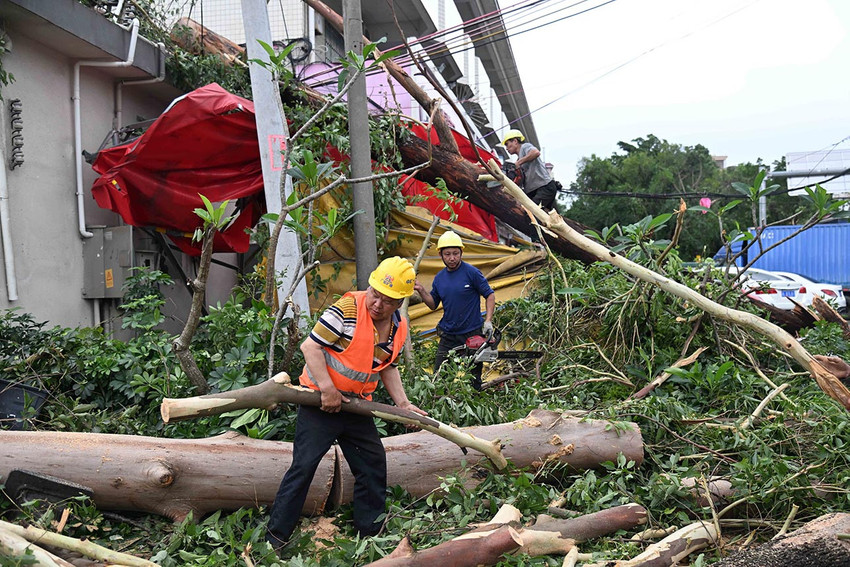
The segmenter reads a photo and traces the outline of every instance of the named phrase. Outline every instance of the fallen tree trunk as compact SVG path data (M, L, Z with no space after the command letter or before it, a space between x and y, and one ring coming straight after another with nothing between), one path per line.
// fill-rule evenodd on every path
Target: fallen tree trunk
M537 469L554 462L565 464L571 473L596 468L606 461L616 462L619 452L639 466L643 460L643 442L638 426L630 422L619 432L610 427L610 422L566 417L561 413L545 410L534 410L526 418L505 424L464 428L464 432L477 437L497 436L503 442L502 453L516 467ZM444 477L449 473L456 474L469 489L480 483L482 469L487 468L485 458L461 454L450 441L421 432L384 438L384 444L387 454L388 485L401 485L414 497L423 496L440 487ZM340 459L341 472L339 488L341 502L350 502L353 494L353 477L344 459ZM466 461L467 467L462 470L461 461Z
M812 374L821 389L832 398L850 410L850 392L834 375L830 373L792 336L778 326L750 313L728 308L713 301L684 285L633 262L602 245L578 233L556 212L547 213L534 203L510 180L500 173L495 163L491 163L490 169L507 190L547 228L593 256L596 260L608 262L635 277L655 285L664 291L686 300L702 309L710 315L748 328L767 337L788 353Z
M788 566L805 567L845 567L850 564L850 541L839 539L838 535L850 533L850 513L835 513L822 516L806 524L801 528L789 534L756 547L733 554L717 563L716 567L784 567Z
M192 512L197 518L216 510L270 505L281 481L292 460L291 443L250 439L233 432L202 440L179 440L139 436L56 432L0 431L0 476L4 479L15 469L48 475L91 488L94 505L103 510L141 511L166 516L179 521ZM643 458L643 446L639 428L633 424L617 431L604 421L584 421L555 412L537 410L524 419L509 423L463 429L466 433L481 437L498 437L504 440L503 454L519 468L540 467L553 460L565 464L570 472L599 467L605 461L615 461L619 452L639 464ZM476 469L487 466L486 457L465 456L453 443L423 431L382 439L387 453L388 484L400 486L417 497L439 488L444 477L462 470L466 485L473 488L481 479L475 477ZM326 507L351 502L354 480L338 448L332 448L320 463L302 512L309 515L322 513Z
M321 407L321 395L319 391L291 385L288 374L280 373L270 379L258 385L216 394L180 399L165 398L161 405L161 414L164 422L215 415L235 410L251 408L272 409L279 404L288 403ZM476 438L431 418L400 408L352 397L341 406L343 411L415 426L447 439L463 448L471 448L487 456L500 471L508 465L501 453L499 440L491 441Z
M436 185L438 177L444 179L448 187L459 194L473 204L492 214L515 229L529 235L536 234L532 217L519 200L513 195L499 186L491 187L484 182L479 181L479 176L484 172L482 168L459 155L448 152L439 147L430 147L427 142L412 135L403 140L396 140L405 167L426 162L431 157L432 161L430 166L417 172L417 179ZM596 256L571 242L553 233L544 231L544 238L551 249L564 257L591 263L598 260ZM579 232L583 233L585 229L580 223L563 219Z

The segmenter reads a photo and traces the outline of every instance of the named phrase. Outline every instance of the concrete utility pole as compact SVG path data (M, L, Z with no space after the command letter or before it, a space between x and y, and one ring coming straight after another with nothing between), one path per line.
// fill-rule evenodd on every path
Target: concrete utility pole
M353 205L354 211L364 211L353 218L356 256L355 260L358 290L366 289L370 273L378 266L373 191L372 182L352 183ZM348 92L349 127L351 168L350 175L353 179L371 176L371 160L369 126L366 96L366 84L365 75L361 75ZM343 0L344 37L345 49L357 53L362 53L363 45L363 30L360 0Z
M288 140L289 134L277 85L273 82L271 72L256 63L249 63L249 67L262 169L266 204L269 213L280 213L281 207L280 193L282 168L273 166L280 163L282 157L272 154L280 150L280 144L273 141ZM248 58L269 61L268 54L256 40L261 40L271 46L272 42L266 2L263 0L241 0ZM281 232L275 255L275 270L283 273L278 291L279 297L282 301L302 266L301 247L298 237L294 232L284 227ZM310 314L306 283L301 279L293 295L293 301L304 315ZM284 193L287 197L292 191L291 177L286 176Z

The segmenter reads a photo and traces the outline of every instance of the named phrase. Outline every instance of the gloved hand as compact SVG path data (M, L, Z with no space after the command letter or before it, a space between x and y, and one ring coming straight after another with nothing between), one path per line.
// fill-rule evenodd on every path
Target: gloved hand
M493 336L494 330L493 323L490 321L485 321L482 327L482 331L487 339L489 339Z

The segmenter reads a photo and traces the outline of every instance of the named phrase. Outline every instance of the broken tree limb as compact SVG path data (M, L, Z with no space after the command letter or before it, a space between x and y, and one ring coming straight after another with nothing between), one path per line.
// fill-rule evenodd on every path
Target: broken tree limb
M647 522L647 510L638 504L632 503L569 519L553 518L547 515L539 515L532 526L533 530L558 532L564 537L569 538L579 543L592 539L620 530L630 530Z
M292 443L251 439L233 431L200 441L111 434L25 431L0 431L0 478L4 479L17 468L87 486L92 492L92 502L101 510L139 511L162 515L181 522L191 512L197 518L214 511L271 505L292 457ZM643 445L639 428L629 421L614 429L608 421L575 419L558 412L535 410L526 418L507 423L463 429L478 438L503 438L502 454L520 469L540 467L553 461L566 466L552 468L552 474L570 474L616 460L620 452L639 465L643 459ZM490 468L487 457L471 453L465 457L453 442L422 431L382 439L387 455L387 485L399 486L417 498L439 488L447 475L456 474L470 490L480 483ZM354 480L340 450L335 446L323 458L311 483L302 513L316 516L329 507L352 502ZM566 452L564 440L571 440L572 451Z
M405 550L406 554L391 555L369 564L365 567L432 567L436 565L442 565L448 567L477 566L495 565L505 553L509 553L520 548L522 541L520 536L515 529L509 526L504 526L473 540L450 540L433 547L420 551L416 551L411 548Z
M0 557L18 559L22 559L28 556L33 563L26 563L37 567L74 567L72 564L56 557L40 547L35 545L23 537L15 533L0 527Z
M497 564L504 554L522 553L532 556L560 554L564 555L574 548L575 542L555 532L546 532L518 527L519 511L511 505L504 505L493 519L474 530L425 550L415 551L407 538L389 556L368 565L372 567L412 567L438 565L461 567ZM510 523L503 523L506 519Z
M547 213L529 199L515 183L497 171L498 178L507 191L538 219L541 225L592 255L596 260L608 262L635 277L655 285L664 291L681 298L699 307L712 316L746 327L771 339L781 348L787 352L812 374L821 389L832 398L850 410L850 392L839 380L816 361L813 356L791 335L776 325L750 313L728 308L713 301L684 285L633 262L602 245L578 233L556 212ZM490 169L496 169L496 164L492 161Z
M261 384L227 392L182 399L165 398L161 405L161 414L164 422L219 414L234 410L251 408L270 409L281 403L288 403L321 407L321 393L315 390L291 385L288 374L280 373ZM342 411L378 418L407 425L413 425L451 441L462 448L470 448L487 456L498 470L502 470L508 465L501 451L500 440L489 441L478 438L426 416L393 406L351 397L349 402L342 404Z
M131 567L160 567L156 563L128 554L117 552L89 541L81 540L32 526L24 527L0 520L0 529L13 533L20 537L32 542L57 548L78 552L87 557L112 564Z
M755 420L759 417L766 406L772 399L783 392L791 384L785 383L773 390L767 395L752 413L751 415L746 418L740 426L738 430L744 430L749 428Z
M612 567L670 567L678 565L680 561L692 553L713 544L717 541L718 534L712 524L699 522L683 527L657 543L651 545L639 555L629 560L606 563Z
M846 340L850 340L850 324L830 305L819 296L814 296L812 306L824 320L838 324L841 327L843 336Z
M632 399L642 399L667 380L671 375L670 373L665 371L640 390L631 396ZM672 365L671 368L681 368L692 364L707 347L699 347L696 351L686 358L681 358Z

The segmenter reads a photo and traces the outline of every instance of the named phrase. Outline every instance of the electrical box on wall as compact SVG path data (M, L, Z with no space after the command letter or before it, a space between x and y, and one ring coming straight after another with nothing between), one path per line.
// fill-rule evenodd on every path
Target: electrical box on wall
M89 227L94 236L83 241L83 250L85 274L84 276L83 297L88 299L119 298L123 297L123 287L126 280L131 274L130 269L135 266L136 261L133 243L133 227L128 225L117 227Z

